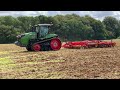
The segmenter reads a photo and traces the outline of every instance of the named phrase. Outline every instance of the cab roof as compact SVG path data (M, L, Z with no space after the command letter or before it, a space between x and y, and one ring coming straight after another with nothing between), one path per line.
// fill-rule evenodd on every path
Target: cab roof
M34 25L37 26L52 26L54 24L36 24L38 25Z

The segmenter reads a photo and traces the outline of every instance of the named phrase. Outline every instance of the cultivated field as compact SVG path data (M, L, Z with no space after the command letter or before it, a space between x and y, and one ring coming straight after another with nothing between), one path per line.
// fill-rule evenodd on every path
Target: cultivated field
M27 52L25 48L23 48L16 46L13 44L1 44L0 47L0 79L119 79L120 77L120 40L112 40L115 41L117 44L117 46L113 48L103 48L83 49L66 49L62 48L61 50L57 51L51 51L33 52Z

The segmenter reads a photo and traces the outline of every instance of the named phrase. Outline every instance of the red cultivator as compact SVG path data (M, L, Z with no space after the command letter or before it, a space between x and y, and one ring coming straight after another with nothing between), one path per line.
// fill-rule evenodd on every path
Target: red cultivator
M104 41L98 40L85 40L83 41L79 41L71 42L67 42L61 47L68 48L93 48L91 47L100 48L109 47L113 47L117 44L114 42L113 43L111 39L111 42Z

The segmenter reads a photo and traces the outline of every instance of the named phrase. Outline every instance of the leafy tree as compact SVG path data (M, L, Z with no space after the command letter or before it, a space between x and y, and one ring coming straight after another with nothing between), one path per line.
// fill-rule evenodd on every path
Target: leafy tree
M108 32L109 38L118 38L116 37L120 36L120 23L116 18L109 16L110 17L105 17L104 21L103 19L104 26L105 24L106 29Z
M92 17L88 15L87 15L83 17L80 16L75 14L68 14L66 15L62 15L50 16L46 16L42 15L34 17L30 16L22 16L18 17L6 16L0 16L0 43L12 43L16 40L16 36L19 34L27 32L31 31L30 30L31 26L33 26L37 24L50 23L52 22L53 26L50 28L49 32L52 33L58 34L62 41L73 41L84 40L89 39L87 40L100 39L109 39L116 38L120 36L120 21L113 17L105 17L103 21L97 20Z

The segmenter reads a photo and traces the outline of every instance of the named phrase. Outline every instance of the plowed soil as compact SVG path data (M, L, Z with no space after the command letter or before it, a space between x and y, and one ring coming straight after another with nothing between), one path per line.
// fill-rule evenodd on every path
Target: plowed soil
M110 48L102 48L82 49L68 49L62 48L58 51L47 51L33 52L29 52L24 48L19 47L13 44L1 44L0 47L0 79L119 79L120 77L120 40L112 40L115 41L117 44L117 46Z

